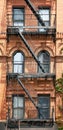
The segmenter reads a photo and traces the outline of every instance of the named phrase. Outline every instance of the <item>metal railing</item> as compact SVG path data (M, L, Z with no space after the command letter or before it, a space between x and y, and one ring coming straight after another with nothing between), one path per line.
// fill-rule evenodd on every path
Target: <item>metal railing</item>
M42 74L42 71L37 70L40 68L37 66L37 63L33 61L32 62L26 61L25 63L25 67L21 69L25 70L20 73L18 72L20 72L19 67L18 65L17 70L15 73L13 70L13 66L12 62L10 63L8 63L7 72L7 73L20 74L22 78L23 77L24 77L25 74L25 77L32 76L34 77L38 76L38 78L40 74L41 76ZM54 62L51 67L50 65L49 72L51 74L55 73L54 68ZM45 75L47 73L44 74L43 72L43 75ZM30 66L31 66L31 67L30 68ZM33 70L33 71L32 72L32 70ZM36 75L36 76L35 76L35 75Z
M14 15L12 14L7 14L7 27L9 28L10 26L10 28L14 27L22 29L20 30L23 31L27 31L25 32L30 31L36 31L43 32L47 29L53 29L54 31L56 24L56 15L54 14L50 14L50 17L48 14L44 14L44 19L46 20L43 20L46 26L39 26L39 23L35 16L32 14L24 14L24 16L20 14L15 14L15 21L14 19ZM47 17L49 17L49 20L47 20ZM23 16L24 19L22 19ZM19 19L17 18L20 17ZM41 15L42 17L42 14Z

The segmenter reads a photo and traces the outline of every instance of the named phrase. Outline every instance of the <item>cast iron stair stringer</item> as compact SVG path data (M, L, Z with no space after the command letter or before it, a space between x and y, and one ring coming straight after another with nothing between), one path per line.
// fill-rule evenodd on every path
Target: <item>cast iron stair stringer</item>
M38 10L37 12L34 6L33 6L30 0L25 0L25 1L35 16L39 22L42 26L45 26L45 24L43 20L40 16L38 12Z
M33 104L37 110L38 112L43 118L44 120L44 116L43 113L41 113L39 109L40 109L40 105L36 105L35 101L33 99L26 88L22 82L19 78L19 76L17 76L17 80L20 85L25 92L27 96L28 96L30 100Z
M18 82L25 92L33 104L34 104L35 108L37 108L37 106L33 99L30 95L28 91L20 79L17 77L17 80Z
M38 59L35 55L28 43L21 32L20 29L19 29L18 33L20 37L29 51L38 65L44 74L45 72L43 68L38 60Z

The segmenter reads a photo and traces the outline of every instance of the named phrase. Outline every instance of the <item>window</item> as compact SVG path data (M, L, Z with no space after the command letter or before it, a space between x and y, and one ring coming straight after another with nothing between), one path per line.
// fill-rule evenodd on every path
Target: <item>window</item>
M24 8L13 8L13 25L19 27L22 32L23 30L23 28L22 28L24 25Z
M18 51L19 52L16 52L13 56L13 69L14 73L24 73L24 54L23 53Z
M38 104L40 105L39 112L39 118L42 119L46 119L50 118L50 95L38 95Z
M22 119L24 116L24 96L16 95L14 96L13 97L13 118L18 119Z
M41 51L38 55L38 59L41 65L46 73L49 73L50 65L50 54L46 51ZM41 69L39 67L38 70L39 74L41 71Z
M48 8L40 8L39 10L39 14L42 19L44 22L46 27L48 27L50 24L50 9ZM40 29L39 30L39 31L46 32L46 29L42 28ZM41 27L40 23L39 24Z

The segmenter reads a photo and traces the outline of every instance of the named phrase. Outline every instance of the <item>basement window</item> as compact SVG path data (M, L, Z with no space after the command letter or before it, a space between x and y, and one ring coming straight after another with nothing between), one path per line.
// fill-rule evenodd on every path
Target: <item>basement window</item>
M24 8L13 8L13 25L20 28L21 31L23 31L24 21Z
M18 51L19 52L14 53L13 58L13 72L16 73L24 73L24 54L22 52Z
M50 54L46 51L45 50L40 52L39 51L38 58L38 59L42 67L46 73L49 73L50 67ZM41 73L41 70L38 66L38 72Z
M24 96L18 95L14 95L13 98L13 118L16 119L23 119L24 115Z
M40 27L39 31L44 32L46 32L47 27L50 25L50 9L48 8L39 8L39 14L44 23L46 28L45 29L43 25L43 28L39 22L39 26L41 26L41 29Z

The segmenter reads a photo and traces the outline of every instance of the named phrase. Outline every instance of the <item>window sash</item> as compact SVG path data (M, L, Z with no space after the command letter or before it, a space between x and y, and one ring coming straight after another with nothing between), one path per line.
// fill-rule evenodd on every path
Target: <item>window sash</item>
M49 73L49 64L41 64L42 68L44 69L46 73ZM39 68L38 67L38 72L41 73L43 71Z
M46 53L48 52L41 52L38 57L38 59L42 67L45 71L46 72L48 72L49 74L50 64L50 56ZM41 73L41 70L38 66L38 72Z
M42 8L43 9L39 9L39 14L42 19L44 22L46 27L48 27L50 24L50 9ZM46 32L46 29L42 28L40 28L39 31ZM40 23L39 22L39 26L41 26L42 27Z
M20 52L18 52L14 55L13 60L13 69L14 73L23 73L24 71L24 57L22 53Z
M49 11L50 13L49 9L43 8L45 9L39 9L39 13L41 18L45 21L49 21Z
M19 96L14 96L13 100L14 104L13 102L13 108L23 107L23 101L24 101L23 97Z
M13 25L16 26L21 26L21 28L24 24L24 9L22 8L14 8L13 11Z
M22 96L14 96L13 99L13 118L18 119L22 119L24 115L24 97Z
M15 109L13 109L13 118L18 119L22 119L23 117L23 111L24 113L23 109L18 108L20 109L17 108Z

